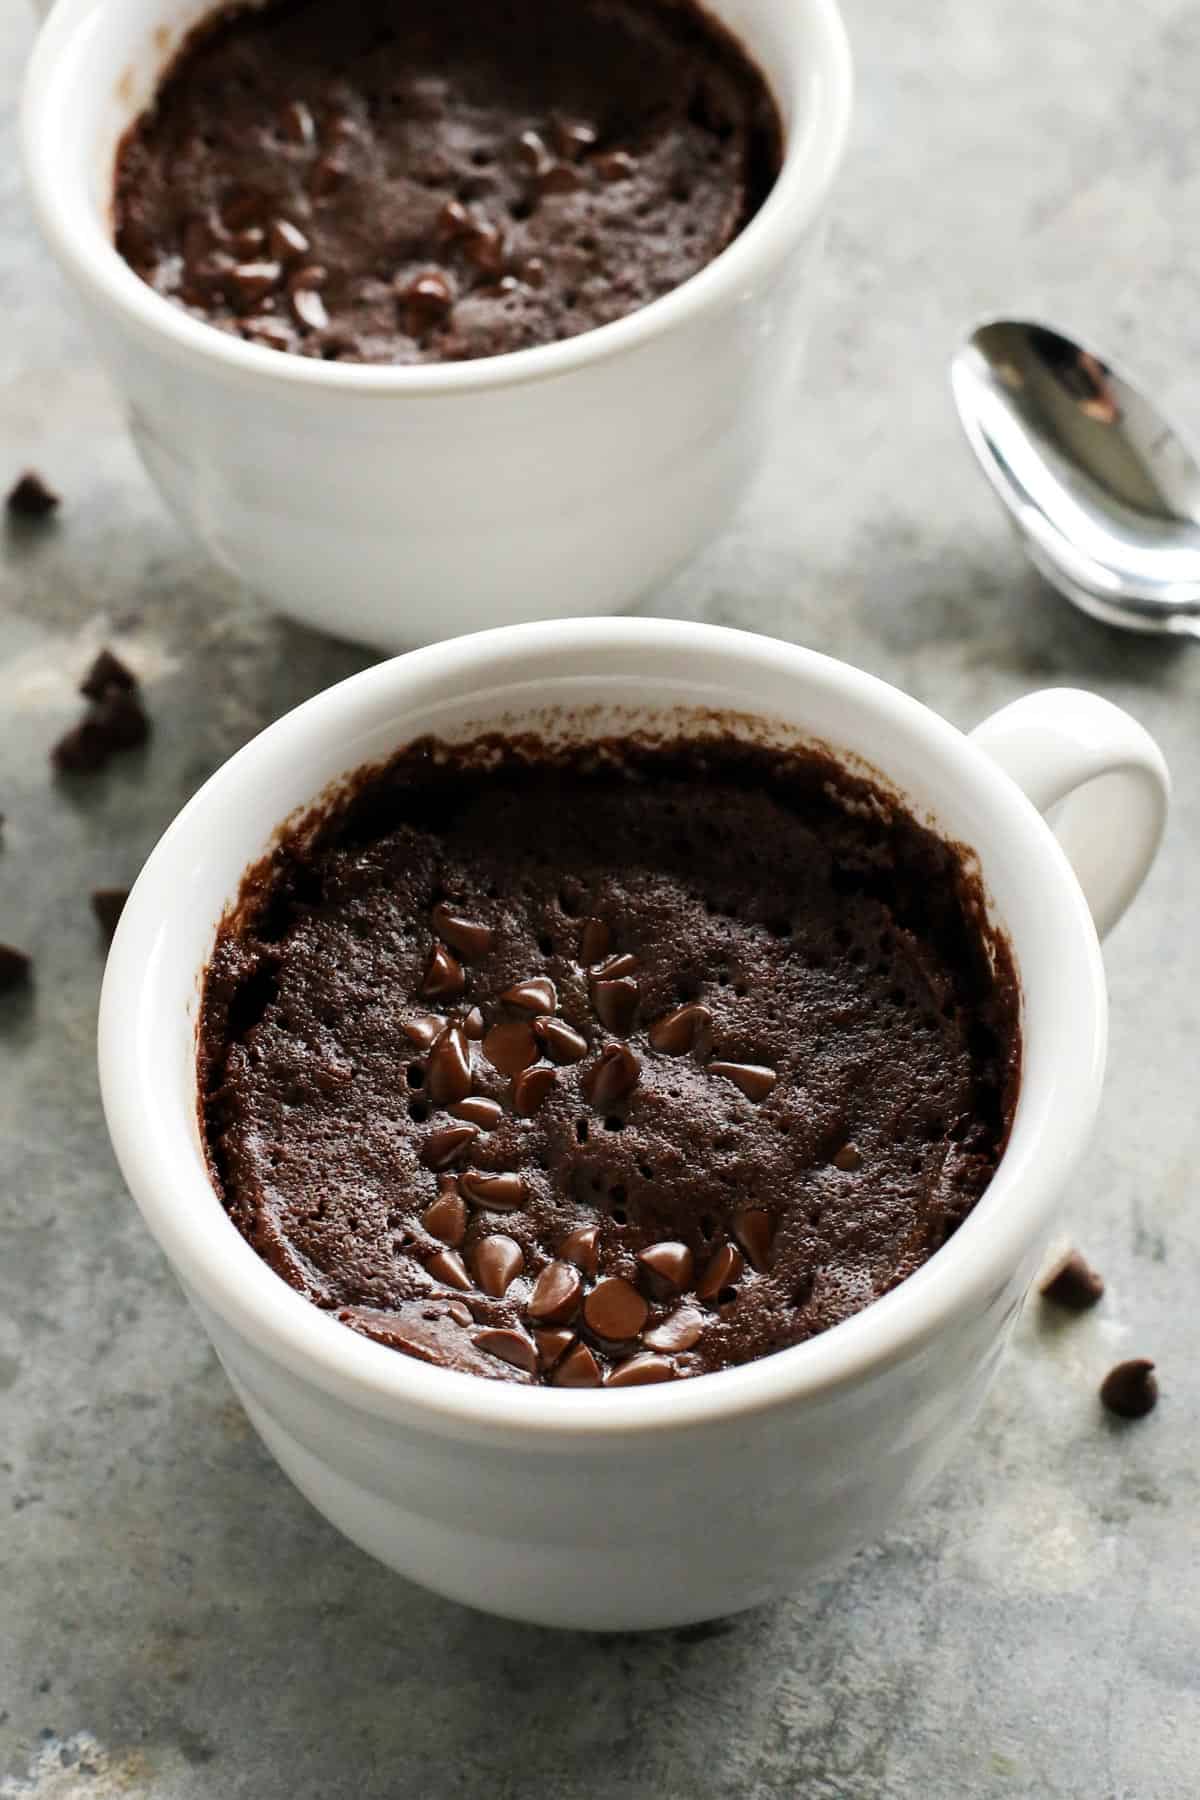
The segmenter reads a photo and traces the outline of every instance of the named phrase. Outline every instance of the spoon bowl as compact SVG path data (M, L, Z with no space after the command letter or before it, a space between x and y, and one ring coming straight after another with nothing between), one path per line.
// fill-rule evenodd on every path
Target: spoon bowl
M1026 321L997 319L979 325L952 358L951 383L961 423L985 474L1006 508L1031 559L1050 583L1084 611L1111 624L1144 632L1200 635L1200 466L1181 436L1132 383L1094 353L1046 326Z

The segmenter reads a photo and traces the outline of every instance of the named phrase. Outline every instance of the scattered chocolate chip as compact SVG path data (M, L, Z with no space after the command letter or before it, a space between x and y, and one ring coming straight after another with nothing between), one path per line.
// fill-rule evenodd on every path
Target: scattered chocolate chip
M467 1208L455 1189L452 1185L439 1193L422 1215L422 1224L429 1233L454 1249L458 1249L464 1241L467 1221Z
M557 1008L557 994L553 981L544 977L534 977L513 985L501 994L500 999L506 1004L538 1014L553 1014Z
M128 896L128 890L121 888L92 890L90 900L93 913L107 940L111 942Z
M586 1055L588 1047L586 1038L563 1022L551 1017L539 1017L533 1021L533 1031L546 1056L555 1063L562 1065L578 1062Z
M590 1388L599 1386L602 1380L600 1365L587 1345L577 1344L558 1364L551 1377L552 1385L570 1388Z
M573 1334L569 1329L557 1328L534 1328L532 1333L538 1353L539 1363L543 1371L553 1368L570 1347L574 1340Z
M1158 1386L1153 1360L1137 1357L1118 1364L1106 1376L1099 1390L1102 1403L1109 1411L1122 1418L1134 1419L1146 1416L1155 1406L1158 1399Z
M420 1152L420 1162L427 1168L437 1171L447 1168L464 1155L467 1149L479 1135L478 1127L466 1123L444 1128L433 1133L425 1140Z
M453 910L444 902L440 902L432 909L432 921L435 932L446 943L468 961L485 954L492 946L494 934L489 927Z
M655 1384L676 1379L677 1372L671 1363L661 1356L650 1354L638 1354L621 1363L609 1373L604 1382L605 1387L610 1388Z
M595 917L589 917L582 920L580 939L580 960L586 967L600 962L607 955L611 945L611 930L607 922Z
M637 1059L626 1045L610 1044L603 1049L598 1058L584 1073L581 1083L585 1095L594 1107L603 1111L632 1092L640 1077L640 1066Z
M555 162L536 176L539 192L545 196L574 192L583 185L583 179L579 172L567 162Z
M764 1066L714 1060L707 1065L709 1072L729 1080L752 1102L761 1102L770 1094L777 1082L778 1077L775 1071Z
M484 1032L484 1019L481 1009L477 1006L473 1006L462 1018L462 1024L468 1038L476 1041L482 1039Z
M582 1293L582 1282L578 1269L568 1261L554 1261L546 1265L538 1276L528 1301L528 1311L530 1318L547 1325L562 1325L568 1323L578 1310Z
M467 260L483 273L496 275L503 269L506 255L506 244L504 236L498 228L488 222L473 222L464 247Z
M597 1016L606 1029L618 1035L625 1035L632 1029L638 1003L640 990L636 981L628 977L617 979L603 979L594 974L590 983L590 997Z
M629 153L617 150L603 153L592 158L591 164L602 181L610 183L629 179L635 174L637 166L636 161Z
M303 102L293 101L284 107L281 117L281 124L284 134L292 142L307 148L316 143L316 126L311 111Z
M32 960L27 954L10 945L0 943L0 992L10 991L29 981L32 971Z
M445 1019L436 1015L427 1014L416 1016L402 1023L401 1030L413 1042L422 1048L429 1048L445 1027L446 1023Z
M1096 1304L1104 1293L1104 1282L1098 1273L1090 1267L1079 1252L1072 1248L1062 1256L1044 1278L1039 1289L1042 1296L1056 1304L1073 1311L1085 1310Z
M540 135L531 129L521 133L517 143L517 153L519 161L536 176L544 174L551 165L552 160L548 147Z
M329 325L329 316L320 294L313 288L302 287L292 292L290 296L291 308L298 322L307 328L316 331L324 330Z
M649 1028L648 1036L651 1047L660 1053L672 1056L683 1055L694 1049L711 1026L712 1016L708 1007L698 1003L689 1003L656 1020Z
M477 1332L471 1340L477 1348L529 1374L536 1373L538 1361L536 1348L531 1339L515 1329L498 1328Z
M597 141L598 133L593 126L581 120L559 118L552 123L551 132L555 147L562 157L575 157L592 148Z
M611 1276L599 1281L583 1302L583 1314L588 1327L599 1337L609 1342L623 1342L637 1337L645 1324L648 1313L647 1302L630 1282L619 1276Z
M462 1259L457 1250L449 1248L434 1253L426 1264L429 1273L439 1282L462 1291L469 1291L473 1285Z
M464 991L465 977L461 963L440 943L435 943L430 950L423 974L419 991L426 997L442 999L455 998Z
M108 649L104 648L96 656L79 685L78 691L85 697L97 701L103 700L112 691L132 692L138 688L137 678L127 666Z
M690 1286L694 1267L692 1252L686 1244L676 1241L662 1241L648 1247L639 1253L637 1260L653 1297L661 1301L673 1298Z
M743 1272L744 1262L741 1253L730 1244L719 1248L710 1259L696 1287L697 1298L708 1301L718 1298L722 1291L737 1282Z
M559 1255L572 1262L590 1277L594 1277L598 1268L598 1252L599 1230L597 1225L577 1228L566 1236L559 1247Z
M520 1246L510 1237L499 1233L484 1238L476 1244L473 1254L473 1263L477 1281L484 1292L492 1298L502 1299L513 1281L521 1274L524 1266L524 1257Z
M548 1097L555 1085L557 1078L554 1070L543 1066L535 1066L520 1072L512 1080L512 1101L514 1110L519 1117L532 1117Z
M839 1148L832 1158L833 1165L843 1172L854 1172L861 1168L863 1163L863 1158L861 1153L853 1143L846 1143Z
M515 1076L538 1060L539 1052L532 1026L524 1021L498 1023L488 1031L482 1042L483 1053L496 1069L506 1075Z
M303 231L291 221L284 218L279 218L272 221L268 229L268 247L274 256L282 261L291 261L307 255L310 248L310 241Z
M733 1234L749 1260L753 1269L761 1273L768 1269L774 1232L774 1224L770 1214L761 1208L747 1208L738 1212L732 1222Z
M503 1117L503 1108L497 1101L481 1096L470 1096L454 1104L450 1109L452 1116L479 1126L481 1130L489 1131L495 1129Z
M429 1095L435 1105L448 1106L461 1101L470 1093L472 1082L469 1045L461 1026L450 1024L440 1033L429 1053L427 1079Z
M694 1308L684 1307L669 1315L653 1328L644 1334L644 1342L651 1349L666 1352L681 1352L690 1349L699 1341L705 1321L704 1315Z
M7 494L6 505L9 515L26 520L41 519L54 511L60 504L60 497L35 470L26 470L16 481Z
M473 1204L491 1211L505 1212L517 1210L524 1204L526 1196L524 1178L517 1172L491 1173L467 1169L460 1177L459 1188L464 1198Z

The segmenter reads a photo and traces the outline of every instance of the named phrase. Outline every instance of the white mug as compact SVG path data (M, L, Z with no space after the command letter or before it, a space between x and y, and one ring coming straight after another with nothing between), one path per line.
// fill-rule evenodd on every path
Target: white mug
M722 527L767 452L782 408L794 405L803 319L811 308L823 208L845 144L851 93L849 50L834 0L714 0L712 11L732 28L766 72L785 120L787 153L777 184L750 225L709 267L637 313L572 339L476 362L397 368L310 360L247 343L194 319L142 283L113 248L110 216L114 151L189 28L213 8L214 0L58 0L41 32L27 76L21 125L25 167L42 232L82 303L125 403L140 456L172 508L217 558L285 613L312 625L389 649L511 621L619 610L656 585Z
M944 1462L979 1406L1051 1231L1064 1186L1093 1129L1106 1053L1106 991L1097 935L1114 923L1151 866L1165 821L1169 776L1156 745L1132 719L1102 699L1069 690L1037 693L1002 710L968 737L895 688L823 656L754 635L664 620L594 620L514 627L428 648L370 669L302 705L239 752L195 796L153 852L125 908L107 966L100 1017L100 1077L112 1141L138 1205L189 1296L258 1432L302 1492L349 1537L397 1570L453 1598L514 1618L567 1627L636 1628L679 1624L737 1611L777 1594L884 1529ZM546 708L563 709L582 738L650 722L685 728L698 707L747 716L780 743L813 738L878 768L915 811L976 852L993 919L1010 938L1022 993L1023 1071L1010 1140L990 1186L950 1242L895 1290L821 1336L745 1366L657 1387L588 1393L501 1384L423 1364L358 1336L290 1289L238 1234L209 1182L197 1117L196 1034L201 977L221 915L282 821L341 777L427 732L451 740L536 723ZM1057 837L1038 810L1055 807Z

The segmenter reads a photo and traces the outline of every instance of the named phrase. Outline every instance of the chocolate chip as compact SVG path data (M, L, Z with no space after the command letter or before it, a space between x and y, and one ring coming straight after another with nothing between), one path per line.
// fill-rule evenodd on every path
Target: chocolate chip
M553 1261L543 1268L534 1285L528 1304L529 1317L543 1324L564 1325L573 1318L578 1309L582 1293L582 1283L579 1270L568 1261Z
M598 133L592 125L580 120L558 118L552 122L551 133L555 147L562 157L575 157L590 149L597 141Z
M128 890L123 888L97 889L91 893L90 900L93 913L107 940L111 942L128 896Z
M149 723L136 693L110 688L101 700L94 702L85 718L61 738L51 751L51 762L60 773L93 773L103 768L114 752L134 748L143 743L149 734Z
M601 1382L601 1368L592 1352L586 1345L578 1344L570 1350L555 1369L551 1377L552 1385L569 1388L587 1388L598 1387Z
M447 1315L464 1328L474 1324L474 1318L469 1308L461 1302L451 1301L446 1308Z
M32 960L27 954L10 945L0 943L0 992L10 991L25 983L30 979L32 971Z
M625 180L633 177L637 167L636 160L626 152L617 150L603 153L592 158L591 163L602 181L609 183Z
M410 335L417 336L443 320L451 309L454 297L450 284L440 272L428 271L407 282L398 294L404 310L405 328Z
M506 254L506 243L503 235L497 227L485 222L473 222L465 244L465 254L468 261L483 273L498 274L504 265Z
M840 1147L831 1159L835 1167L844 1172L855 1172L863 1166L863 1158L861 1153L853 1143L846 1143Z
M613 980L631 975L639 966L638 959L634 954L626 952L617 955L604 962L594 970L592 978L594 981Z
M671 1363L661 1356L649 1354L638 1354L621 1363L609 1373L604 1382L605 1388L655 1384L676 1379L677 1372Z
M531 129L521 133L517 143L517 153L519 161L535 175L541 175L551 166L552 160L548 147L540 135Z
M440 1033L430 1050L428 1062L428 1092L435 1105L450 1105L463 1100L470 1093L472 1082L469 1045L461 1026L450 1024Z
M328 272L325 266L318 263L306 263L290 272L287 278L287 286L289 294L294 294L304 290L314 290L322 288L328 280Z
M470 1124L457 1124L434 1132L425 1140L420 1152L420 1160L424 1167L437 1171L447 1168L462 1157L479 1134L478 1128Z
M513 1281L521 1274L524 1266L524 1257L521 1248L512 1238L502 1234L495 1234L482 1239L476 1244L472 1259L477 1281L484 1292L492 1298L502 1299Z
M640 1066L637 1059L626 1045L610 1044L602 1050L599 1057L584 1073L581 1083L585 1095L594 1107L603 1111L632 1092L640 1077Z
M530 1339L516 1329L498 1328L479 1332L474 1335L472 1341L477 1348L529 1374L535 1373L538 1361L536 1347Z
M414 1017L402 1023L401 1030L413 1042L423 1048L429 1048L445 1027L446 1021L437 1015L423 1014Z
M644 1334L644 1342L651 1349L666 1352L681 1352L692 1348L700 1339L705 1321L704 1315L694 1308L684 1307L669 1315L653 1328Z
M479 1126L481 1130L489 1131L494 1129L503 1119L503 1108L497 1101L481 1096L470 1096L458 1102L450 1108L452 1116Z
M262 249L265 241L265 233L263 228L257 225L252 225L237 233L233 239L233 250L238 260L254 260Z
M60 497L36 471L28 470L21 474L8 493L5 504L10 515L27 520L44 518L60 505Z
M540 193L545 196L574 192L583 185L583 180L579 172L567 162L557 162L537 174L536 179Z
M324 330L329 324L329 316L320 294L313 288L301 287L290 294L290 303L293 313L300 324L314 331Z
M515 984L501 994L500 999L506 1004L538 1014L553 1014L557 1008L557 993L552 981L545 977L534 977Z
M478 1006L474 1006L463 1015L461 1022L468 1038L476 1041L482 1039L484 1032L484 1020L482 1012Z
M589 1293L583 1303L584 1318L590 1329L599 1337L610 1342L623 1342L635 1338L643 1328L649 1312L646 1301L633 1285L623 1277L613 1276L601 1280Z
M1159 1393L1154 1361L1144 1358L1137 1358L1122 1362L1109 1371L1099 1390L1102 1403L1112 1413L1126 1419L1138 1419L1149 1413L1157 1403Z
M438 1238L452 1248L458 1249L464 1241L467 1221L467 1208L453 1185L442 1190L422 1215L422 1224L431 1235Z
M138 685L137 678L127 666L108 649L104 647L96 656L79 685L78 691L85 697L97 701L103 700L111 691L135 691Z
M543 1371L548 1371L554 1367L570 1347L574 1340L573 1334L569 1329L557 1328L534 1328L532 1333L538 1353L539 1363Z
M683 1055L696 1048L712 1024L712 1015L707 1007L698 1003L689 1003L660 1018L649 1027L648 1036L651 1047L660 1053L672 1056Z
M673 1298L691 1285L694 1266L692 1252L686 1244L676 1241L663 1241L652 1245L640 1252L637 1259L652 1295L660 1301Z
M426 997L444 999L456 997L464 991L465 978L462 966L444 945L436 942L430 950L423 973L419 991Z
M1056 1304L1073 1311L1085 1310L1096 1304L1104 1293L1104 1283L1099 1274L1090 1267L1079 1252L1072 1249L1064 1254L1042 1280L1039 1290L1042 1296Z
M494 935L491 928L452 909L444 902L438 902L432 910L432 924L438 936L468 961L483 955L491 948Z
M436 231L440 237L450 240L468 234L473 228L473 220L467 209L459 200L448 200L442 208L436 223Z
M594 1277L598 1268L598 1253L599 1227L594 1225L577 1228L566 1236L559 1247L559 1255L576 1264L587 1276Z
M448 1248L434 1253L426 1265L429 1273L437 1280L445 1285L464 1291L469 1291L473 1285L462 1259L457 1250Z
M546 1056L559 1065L572 1064L582 1059L587 1054L587 1040L579 1033L561 1021L551 1017L539 1017L533 1021L533 1031Z
M504 1212L517 1210L524 1204L526 1196L524 1178L517 1172L491 1173L467 1169L460 1177L459 1187L463 1197L471 1203L491 1211Z
M611 929L605 921L595 917L589 917L582 920L580 939L580 960L586 967L600 962L607 954L611 945Z
M744 1263L741 1253L731 1245L726 1244L719 1248L708 1262L695 1290L698 1298L708 1301L718 1298L724 1289L733 1285L743 1273Z
M532 1117L549 1095L556 1083L557 1078L554 1070L543 1066L527 1068L512 1079L512 1099L514 1111L521 1117Z
M590 996L595 1012L606 1029L616 1034L625 1035L632 1029L640 993L638 983L630 978L607 980L593 976L590 985Z
M769 1266L771 1248L774 1234L774 1224L770 1214L765 1210L757 1208L747 1208L738 1212L732 1222L733 1233L755 1271L764 1272Z
M291 142L306 147L312 146L316 140L316 126L311 111L303 102L293 101L284 107L281 116L281 124L284 134Z
M752 1102L760 1102L770 1094L776 1084L778 1077L775 1071L765 1066L722 1061L711 1061L707 1066L709 1072L729 1080Z
M532 1026L524 1021L498 1023L488 1031L482 1042L483 1053L496 1069L505 1075L515 1076L538 1060L539 1052Z
M285 218L279 218L272 221L268 228L268 245L274 256L283 261L295 260L306 255L310 248L310 240L298 226Z

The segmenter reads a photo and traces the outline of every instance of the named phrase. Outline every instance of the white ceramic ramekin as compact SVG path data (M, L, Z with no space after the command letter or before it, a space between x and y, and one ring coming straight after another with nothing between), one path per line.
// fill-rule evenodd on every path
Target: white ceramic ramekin
M81 300L121 394L142 459L172 507L217 558L288 615L390 649L501 623L616 610L651 588L720 529L770 446L780 409L794 404L803 322L812 305L823 208L843 151L850 109L850 56L834 0L713 0L712 10L730 25L767 72L786 122L787 150L781 177L757 217L717 260L673 292L627 318L567 341L469 364L394 369L312 361L245 343L190 318L140 281L113 249L109 216L113 150L188 28L213 8L213 0L57 0L33 53L23 104L23 153L37 215L49 245Z
M515 627L417 651L343 682L273 725L222 768L194 798L155 849L126 906L108 963L100 1019L100 1065L107 1120L125 1176L263 1439L310 1500L351 1538L410 1577L483 1609L554 1625L636 1628L698 1620L755 1604L880 1531L944 1461L980 1403L1047 1239L1063 1186L1092 1130L1105 1058L1106 996L1097 933L1116 919L1153 861L1165 817L1169 778L1157 747L1129 717L1095 696L1060 689L1018 700L967 737L904 694L853 668L767 638L677 622L598 620ZM209 1185L197 1123L195 1036L201 976L221 914L282 820L338 778L426 731L460 739L493 725L516 729L549 707L568 709L581 736L697 708L730 709L764 723L781 742L812 736L874 764L917 810L977 853L995 919L1010 936L1023 992L1024 1071L1011 1140L990 1189L952 1240L896 1291L821 1337L738 1370L627 1392L578 1392L499 1385L422 1364L359 1337L289 1289L239 1236ZM1059 804L1057 840L1037 809Z

